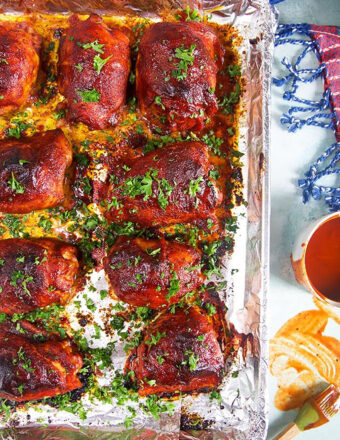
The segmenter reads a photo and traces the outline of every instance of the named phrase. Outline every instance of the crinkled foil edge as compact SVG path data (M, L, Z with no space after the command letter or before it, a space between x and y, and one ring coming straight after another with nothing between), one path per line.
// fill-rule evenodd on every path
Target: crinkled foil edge
M249 430L240 432L236 427L225 432L218 431L187 433L182 432L180 438L184 440L248 440L264 440L267 434L269 405L267 388L268 362L267 300L269 281L269 239L270 217L270 118L271 96L271 75L275 33L278 21L278 12L266 0L222 1L206 0L204 4L204 10L214 10L219 23L231 23L243 37L250 34L241 27L245 24L253 29L249 32L256 38L247 41L248 45L243 61L247 63L247 70L243 72L246 82L246 93L243 98L246 112L246 148L248 152L248 169L243 170L243 173L248 172L246 187L248 204L247 211L247 249L245 281L245 309L254 306L258 321L245 323L253 330L257 359L252 359L256 385L255 410L252 415ZM245 321L254 315L244 313ZM238 325L237 317L231 322Z

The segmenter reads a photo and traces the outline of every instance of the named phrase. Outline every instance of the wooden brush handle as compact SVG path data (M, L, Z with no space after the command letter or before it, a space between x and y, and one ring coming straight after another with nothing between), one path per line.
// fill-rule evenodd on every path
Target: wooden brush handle
M295 423L296 422L292 422L279 434L272 440L289 440L293 439L302 432L299 429Z

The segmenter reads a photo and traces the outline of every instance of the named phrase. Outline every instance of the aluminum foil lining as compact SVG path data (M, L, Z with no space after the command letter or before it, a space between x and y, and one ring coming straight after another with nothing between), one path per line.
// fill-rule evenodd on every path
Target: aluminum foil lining
M242 71L246 81L246 91L243 97L244 115L240 122L239 150L245 153L243 172L247 207L239 208L234 214L239 216L239 229L235 239L235 247L232 257L226 261L224 275L229 285L221 294L228 307L227 318L239 332L252 334L254 343L253 350L244 358L241 352L231 368L239 373L226 377L220 390L222 399L221 404L204 393L197 396L187 396L175 402L174 416L162 415L158 421L148 416L142 411L138 410L132 429L124 429L124 420L129 414L125 408L112 404L102 404L95 406L84 397L83 404L89 411L90 416L82 422L74 415L45 406L38 413L31 408L27 419L27 412L17 413L14 427L0 430L0 438L8 440L20 439L24 440L101 439L160 439L245 440L265 440L267 428L267 397L266 384L268 352L266 323L267 293L269 270L269 178L268 174L270 118L269 114L271 65L274 35L277 22L275 11L270 7L267 0L227 0L223 1L205 0L201 3L168 1L161 6L176 8L190 6L212 16L211 21L224 25L232 24L241 36L240 55L242 59ZM83 1L14 1L0 1L1 12L49 11L61 13L80 12L131 13L149 17L157 13L159 2ZM181 417L183 413L200 415L206 422L204 429L195 431L181 431ZM92 274L91 283L99 290L108 288L102 272ZM124 351L118 347L115 352L113 361L116 368L123 365L126 358ZM99 346L104 346L107 342L104 338L99 341ZM100 380L110 380L108 374ZM152 9L152 2L158 6ZM108 307L111 300L106 298Z

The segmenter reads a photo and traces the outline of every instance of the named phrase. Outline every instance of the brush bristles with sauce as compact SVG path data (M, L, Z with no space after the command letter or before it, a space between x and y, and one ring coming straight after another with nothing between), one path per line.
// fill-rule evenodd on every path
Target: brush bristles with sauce
M277 436L276 436L274 440L290 440L296 437L300 432L314 428L316 428L328 422L340 409L340 390L334 385L330 385L321 392L307 400L300 409L295 421L291 423L288 427Z

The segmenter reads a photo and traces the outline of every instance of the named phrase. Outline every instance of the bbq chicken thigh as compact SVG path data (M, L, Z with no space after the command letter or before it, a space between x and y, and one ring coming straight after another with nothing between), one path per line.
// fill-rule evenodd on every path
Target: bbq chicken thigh
M20 321L19 331L15 324L5 321L0 326L0 397L13 401L20 402L45 398L68 392L83 386L77 375L83 364L82 358L68 339L61 341L25 321Z
M134 372L140 395L172 393L179 392L194 392L216 388L221 381L224 367L224 357L217 339L217 334L207 318L199 308L194 306L187 309L177 308L174 314L168 311L158 317L147 329L143 340L137 348L136 352L132 353L127 362L126 369Z
M75 15L70 18L70 25L61 41L59 51L59 77L58 81L60 90L67 100L68 110L68 120L75 122L82 122L92 129L103 129L117 122L117 112L123 104L125 99L127 82L130 68L130 58L129 39L119 29L110 29L103 21L101 17L93 15L83 22Z
M160 22L150 26L144 35L140 43L136 69L136 89L141 111L149 118L154 118L154 124L159 125L159 118L166 118L167 122L172 131L201 130L207 117L213 115L218 108L215 92L217 73L223 62L223 51L220 41L213 31L205 24L194 22L182 22L176 23Z
M55 303L65 304L72 295L71 291L78 269L77 249L73 246L58 240L50 239L21 239L14 239L0 240L0 278L1 296L0 311L9 314L26 312Z
M104 268L114 293L119 299L135 306L140 306L158 309L177 302L187 293L195 289L203 281L200 268L201 256L199 252L190 246L174 242L169 242L163 239L150 240L139 238L120 237L110 250L109 254L104 261Z
M0 142L0 211L10 213L27 213L31 211L54 207L64 199L65 172L72 162L72 148L62 131L58 129L36 134L28 138L4 140Z
M208 149L202 142L179 142L167 147L153 151L134 161L125 174L125 180L109 189L108 199L113 206L107 216L114 221L121 221L130 220L139 224L144 227L160 226L177 223L187 223L214 216L214 211L222 200L222 194L215 182L208 174L212 167L209 161Z
M39 68L39 54L41 43L41 38L25 23L15 23L1 21L0 27L0 115L4 115L19 109L27 102L30 93L36 81Z

